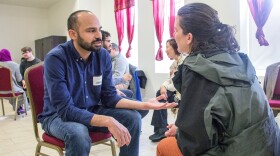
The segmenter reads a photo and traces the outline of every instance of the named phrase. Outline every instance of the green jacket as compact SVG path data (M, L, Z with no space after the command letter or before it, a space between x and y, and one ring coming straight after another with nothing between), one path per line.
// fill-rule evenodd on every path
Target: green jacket
M187 57L180 69L173 79L174 84L177 90L181 92L182 96L181 102L176 122L178 129L176 137L180 149L184 156L205 155L230 156L276 156L280 155L279 151L280 147L279 140L279 129L264 93L257 79L255 70L247 56L241 53L213 50L211 51L194 53Z

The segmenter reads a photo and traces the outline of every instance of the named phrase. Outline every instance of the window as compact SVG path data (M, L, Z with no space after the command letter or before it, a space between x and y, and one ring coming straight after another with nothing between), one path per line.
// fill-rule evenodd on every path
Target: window
M170 2L169 0L165 0L165 9L164 28L162 44L163 54L163 60L159 61L156 61L155 59L155 73L169 73L169 68L171 65L173 61L168 58L165 52L166 42L169 38L170 40L169 29L169 15L170 11L169 5L170 7ZM184 2L183 0L175 0L175 15L180 7L183 6ZM158 41L155 35L155 47L154 58L155 58L158 48Z
M280 4L279 0L274 0L272 9L269 16L267 21L263 29L266 39L270 45L268 46L260 46L257 39L255 37L257 27L253 19L249 9L247 1L240 0L240 15L246 15L240 17L240 43L241 51L247 53L255 68L258 76L264 76L265 74L266 67L269 65L280 61L280 46L279 41L280 23L279 18L280 20Z

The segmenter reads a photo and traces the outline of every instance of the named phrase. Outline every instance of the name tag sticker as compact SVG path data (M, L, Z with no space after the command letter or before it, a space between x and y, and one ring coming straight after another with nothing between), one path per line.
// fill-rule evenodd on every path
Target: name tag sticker
M98 76L93 76L93 86L97 86L102 84L102 75Z

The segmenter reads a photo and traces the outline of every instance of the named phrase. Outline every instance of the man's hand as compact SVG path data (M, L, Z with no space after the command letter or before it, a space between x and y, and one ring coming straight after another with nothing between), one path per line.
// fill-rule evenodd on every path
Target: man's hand
M114 137L115 138L117 142L117 146L120 147L124 146L125 145L129 145L131 140L131 136L129 132L126 127L123 126L123 125L113 118L112 118L110 122L108 124L108 129Z
M169 129L165 132L165 136L167 137L171 137L176 135L177 127L175 124L170 124L166 127Z
M178 105L179 104L174 102L170 103L161 103L158 101L165 98L165 96L163 95L161 95L155 98L150 99L146 102L143 102L143 108L144 110L151 109L157 110L161 109L165 109L172 108Z
M132 79L132 75L128 74L130 73L125 73L123 76L124 81L130 81Z
M107 127L110 132L116 140L117 142L118 147L121 147L125 145L129 145L131 140L131 137L129 132L126 127L125 127L120 123L112 117L107 116L103 115L94 114L94 115L91 121L91 126L103 127Z
M125 97L127 96L123 93L123 92L118 89L116 89L118 95Z
M23 89L26 89L26 85L25 80L22 80L22 83Z

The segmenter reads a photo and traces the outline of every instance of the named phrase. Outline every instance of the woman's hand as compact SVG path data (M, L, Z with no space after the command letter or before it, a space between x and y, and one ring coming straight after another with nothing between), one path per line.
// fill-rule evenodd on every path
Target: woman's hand
M176 135L177 127L175 124L170 124L166 127L169 129L165 132L165 136L168 137L172 137Z
M167 88L166 90L165 86L161 86L160 89L160 94L165 96L165 99L167 99Z

